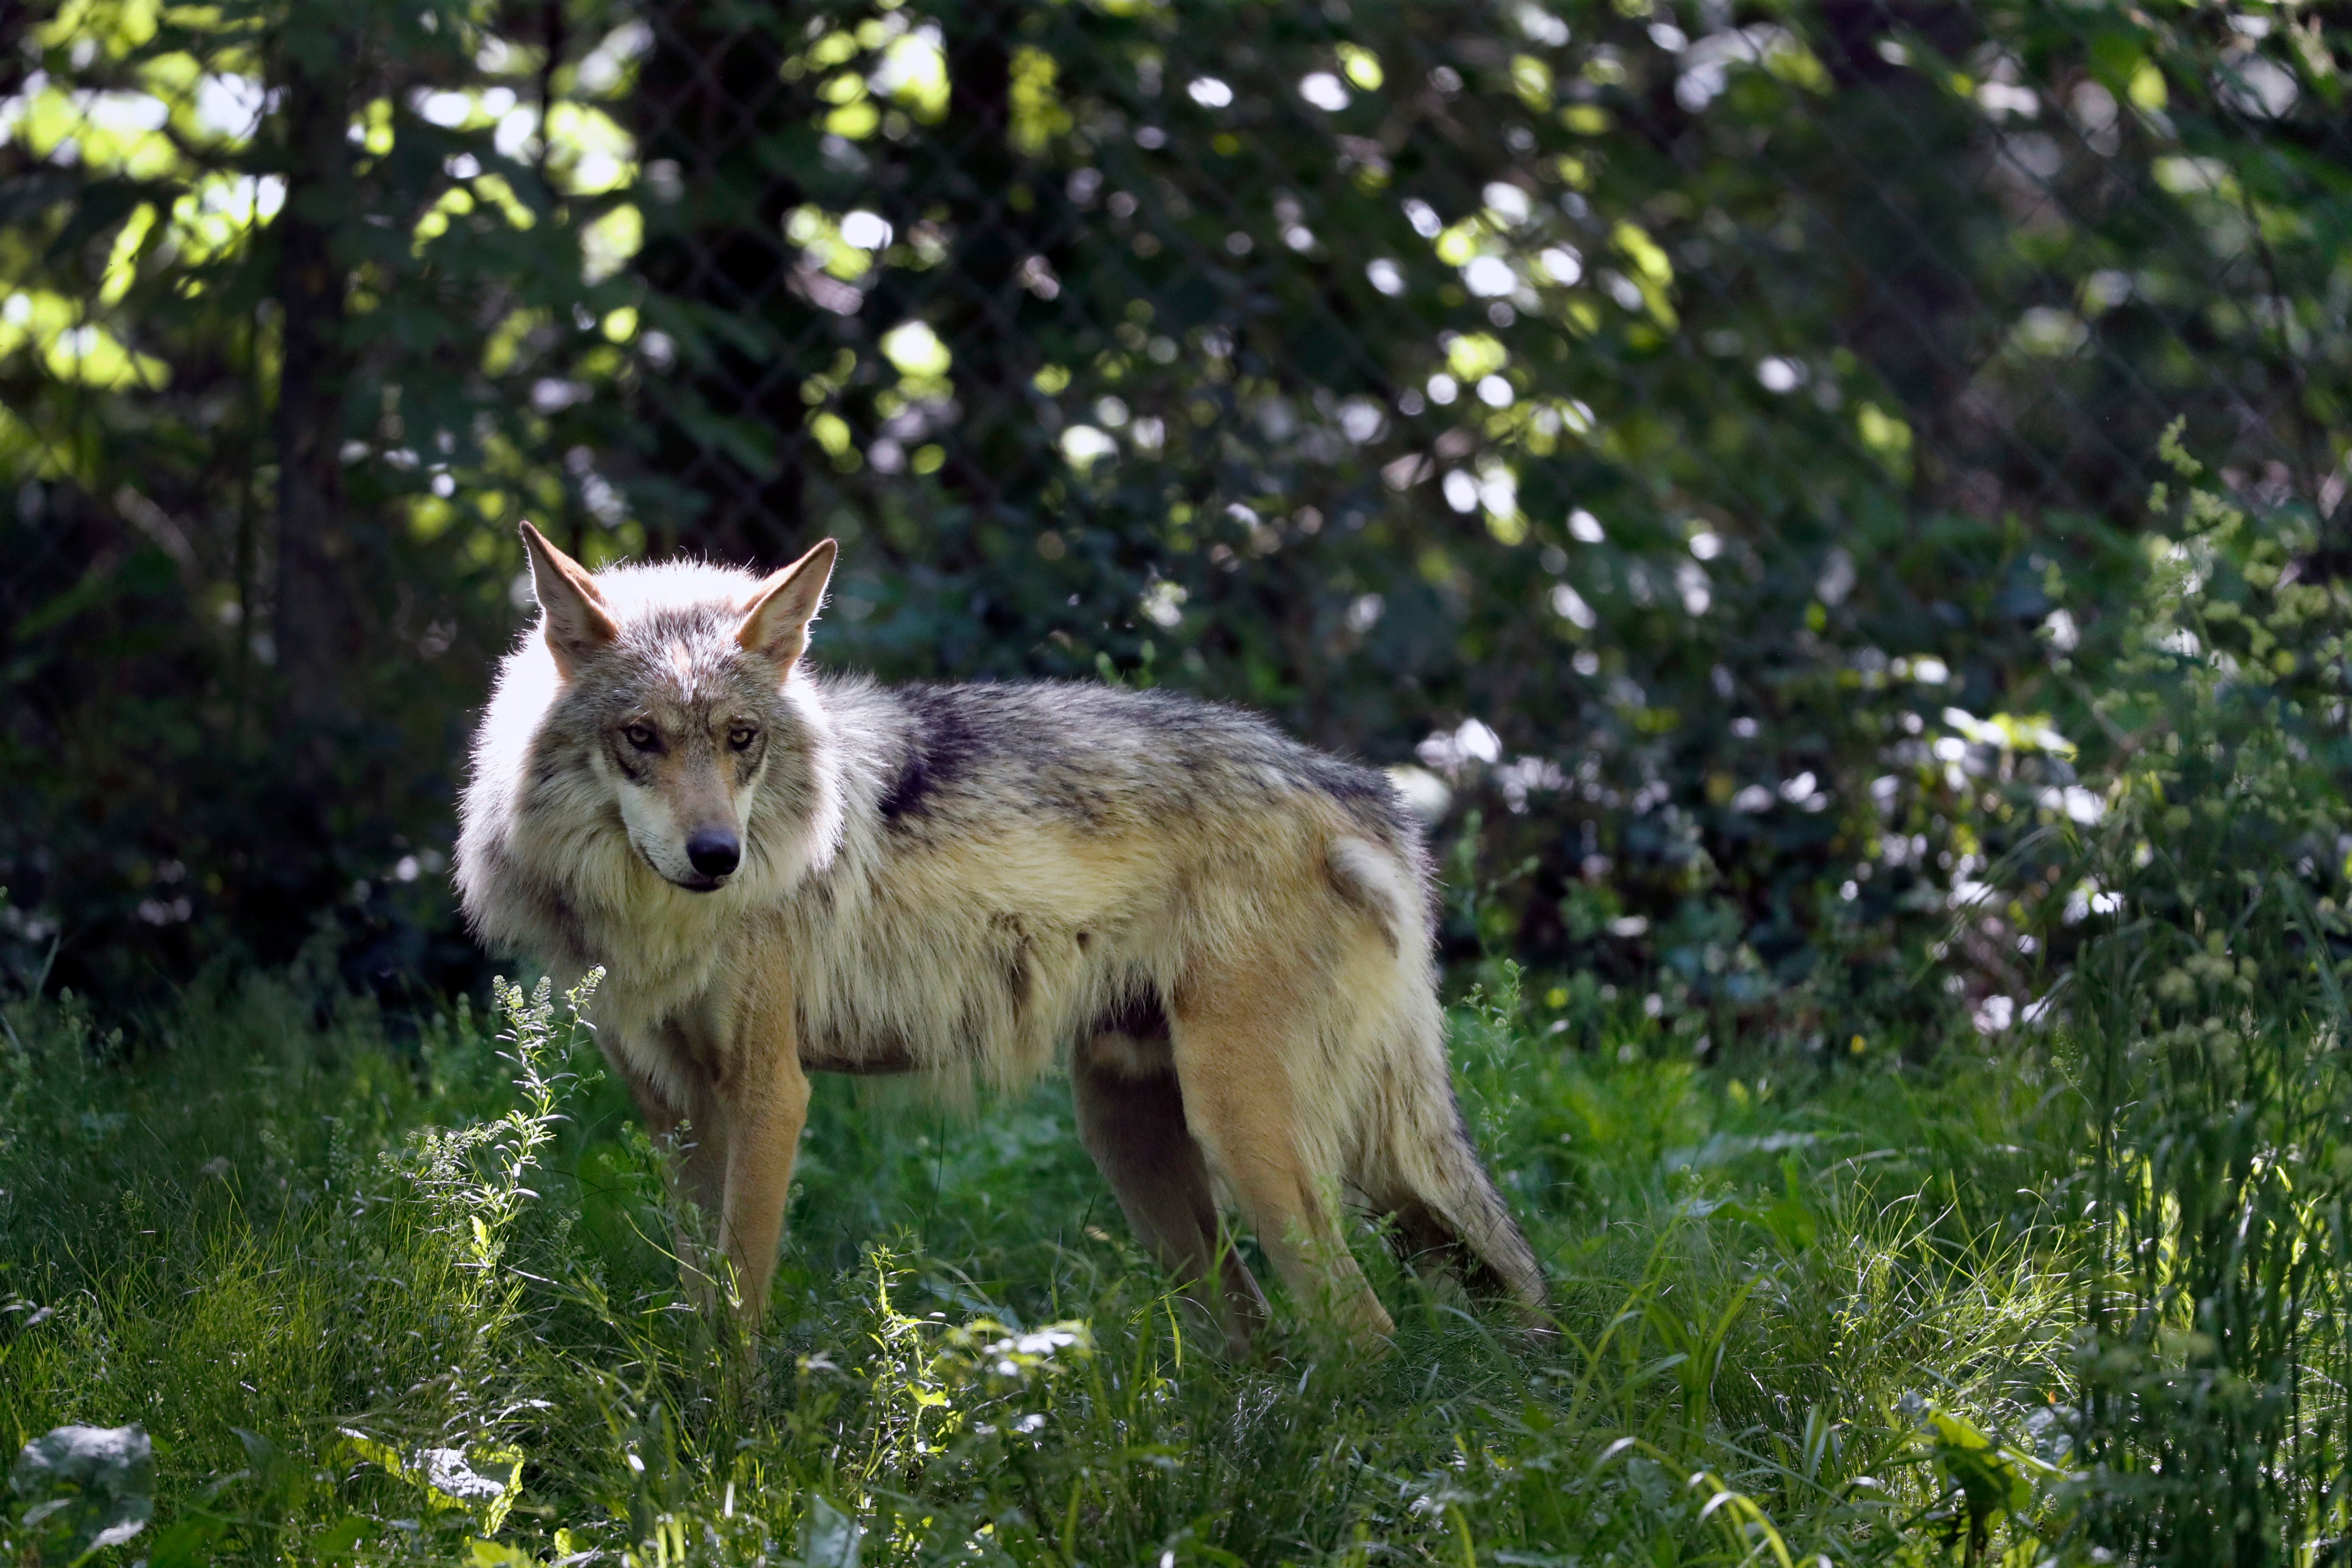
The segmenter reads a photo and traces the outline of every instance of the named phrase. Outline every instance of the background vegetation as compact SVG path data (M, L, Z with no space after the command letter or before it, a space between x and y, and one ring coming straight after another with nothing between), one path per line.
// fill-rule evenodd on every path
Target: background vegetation
M322 929L345 976L394 997L481 981L444 888L454 771L487 666L520 619L515 520L530 515L592 560L684 548L773 561L837 532L848 563L817 656L898 677L1050 675L1176 683L1260 706L1314 740L1432 774L1422 789L1496 886L1453 941L1627 983L1663 973L1662 1005L1696 1031L1822 1038L1917 1008L1904 984L1961 890L2044 809L1984 801L1990 769L2071 802L2066 759L2034 739L2134 576L2157 436L2173 418L2238 492L2303 518L2302 569L2330 577L2343 561L2347 189L2339 18L2319 5L1429 4L484 5L77 2L0 18L1 614L9 625L0 831L15 968L109 995L235 952L280 962ZM1966 986L2023 1003L1996 908Z
M2325 5L1516 4L308 5L0 10L0 1559L908 1563L2323 1563L2346 1536L2352 1099L2341 1062L2352 830L2346 808L2347 19ZM827 1084L800 1175L781 1297L758 1367L733 1370L678 1297L653 1153L556 999L488 992L444 887L456 766L488 667L523 616L511 524L530 515L591 560L683 549L773 561L831 531L849 547L817 657L902 677L1045 674L1201 689L1395 769L1438 825L1463 1098L1558 1285L1559 1338L1533 1344L1359 1238L1403 1333L1375 1370L1290 1327L1254 1363L1205 1355L1111 1216L1052 1090L968 1121Z

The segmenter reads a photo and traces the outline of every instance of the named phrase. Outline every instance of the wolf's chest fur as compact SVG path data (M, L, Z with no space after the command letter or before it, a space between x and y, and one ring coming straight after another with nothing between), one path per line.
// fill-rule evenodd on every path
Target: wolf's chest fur
M754 887L677 907L688 894L656 895L604 923L587 960L609 970L599 1003L649 1077L672 1077L671 1054L686 1050L725 1074L736 1051L757 1045L735 1039L724 1010L752 977L782 971L793 999L799 1052L809 1066L845 1071L978 1072L1000 1083L1034 1076L1072 1041L1114 1018L1153 1008L1179 943L1172 927L1181 903L1172 879L1150 873L1115 881L1097 865L1099 847L1074 840L1048 824L1010 821L989 837L913 844L852 828L830 859L779 895Z

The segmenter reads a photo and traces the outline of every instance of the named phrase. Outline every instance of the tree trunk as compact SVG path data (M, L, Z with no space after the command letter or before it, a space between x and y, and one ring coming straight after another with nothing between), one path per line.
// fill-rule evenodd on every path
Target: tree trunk
M973 0L947 17L945 42L950 89L948 120L938 143L951 161L936 174L951 218L954 247L939 331L953 354L953 373L961 410L960 427L949 447L948 481L970 501L976 528L992 523L1025 530L1034 526L1034 507L1042 470L1030 438L1035 424L1027 406L1026 385L1035 368L1029 338L1017 322L1024 297L1017 271L1028 250L1024 213L1034 213L1037 193L1022 184L1023 163L1012 141L1012 36L1015 16L990 0Z
M350 205L348 66L341 61L302 58L292 50L284 70L287 199L272 227L278 248L276 294L281 312L281 364L272 432L278 461L278 551L275 643L290 718L298 726L315 726L336 716L343 702L353 633L340 451L350 365L343 342L346 279L332 252L335 223Z

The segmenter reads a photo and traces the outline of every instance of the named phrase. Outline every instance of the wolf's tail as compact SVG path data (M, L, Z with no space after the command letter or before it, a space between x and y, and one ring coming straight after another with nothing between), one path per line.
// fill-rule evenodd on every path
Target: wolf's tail
M1396 1216L1400 1242L1409 1255L1451 1252L1517 1301L1534 1318L1547 1301L1544 1274L1472 1143L1452 1089L1444 1027L1422 919L1428 903L1423 857L1344 836L1332 845L1328 859L1332 883L1357 909L1371 914L1381 929L1385 952L1349 976L1360 1039L1368 1054L1370 1101L1359 1100L1353 1184L1376 1210Z
M1384 1180L1366 1185L1375 1206L1395 1215L1401 1245L1411 1254L1452 1252L1532 1315L1542 1313L1548 1292L1542 1269L1475 1147L1454 1096L1439 1035L1424 1039L1397 1065L1409 1082L1392 1085L1383 1108L1388 1124L1376 1141Z
M1476 1267L1473 1268L1533 1314L1546 1306L1547 1289L1541 1268L1494 1184L1456 1114L1453 1127L1432 1142L1410 1190L1395 1208L1402 1238L1415 1252L1440 1250L1465 1252Z

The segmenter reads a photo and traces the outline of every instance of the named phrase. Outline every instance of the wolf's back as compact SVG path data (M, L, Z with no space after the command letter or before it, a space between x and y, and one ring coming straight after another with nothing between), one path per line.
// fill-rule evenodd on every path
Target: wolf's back
M1254 714L1186 695L1067 681L881 687L861 680L827 681L829 702L845 714L844 742L855 746L879 729L888 735L877 757L886 779L874 805L885 825L911 827L924 819L998 809L1053 812L1087 830L1172 826L1188 818L1235 818L1302 799L1326 801L1360 832L1401 852L1417 845L1417 828L1385 775L1296 742ZM868 712L888 715L881 724L857 722Z

